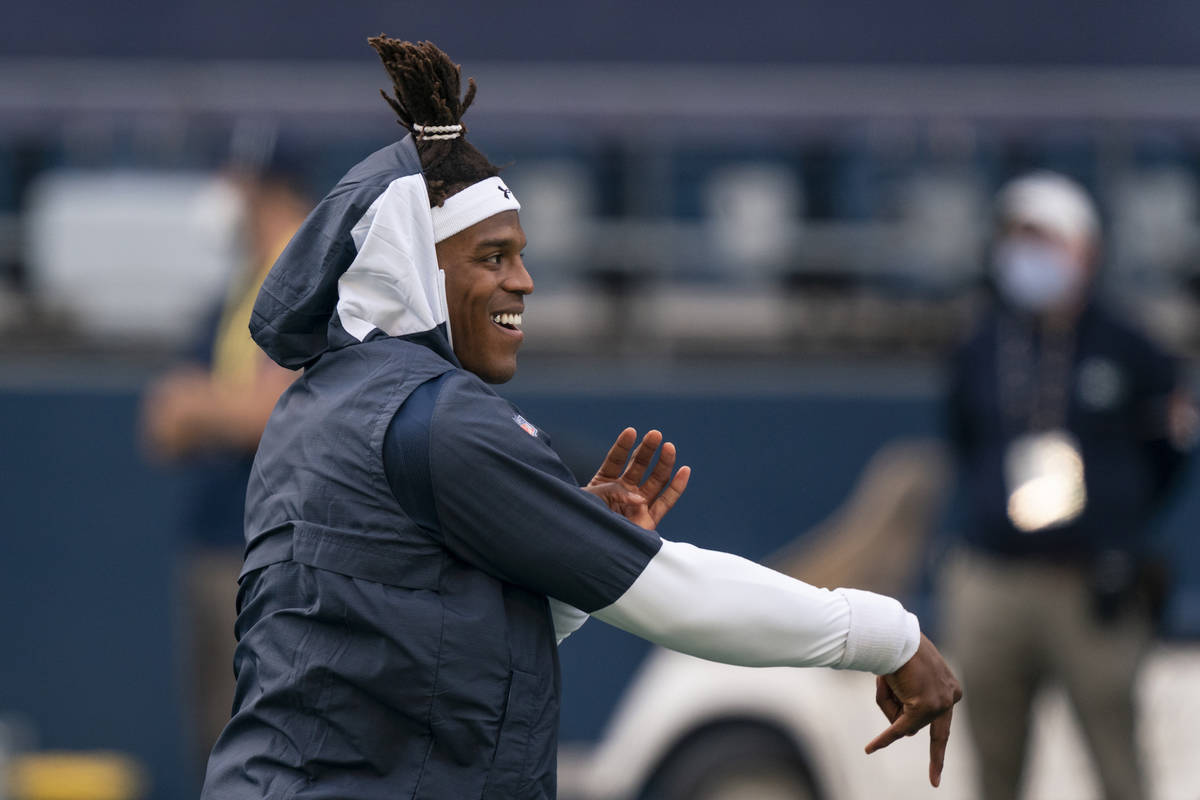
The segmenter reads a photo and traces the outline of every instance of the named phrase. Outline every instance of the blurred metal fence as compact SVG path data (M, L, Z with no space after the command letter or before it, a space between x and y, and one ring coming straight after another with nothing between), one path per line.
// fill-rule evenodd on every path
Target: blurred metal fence
M991 194L1004 179L1032 167L1054 168L1077 177L1096 193L1109 218L1105 284L1180 348L1196 347L1194 298L1200 283L1200 183L1200 71L1193 69L1052 69L823 67L772 65L492 64L467 65L483 84L471 121L481 146L502 164L524 202L530 265L540 286L529 316L531 350L619 352L648 345L659 352L936 352L956 335L968 292L981 282ZM356 160L397 135L389 113L373 90L385 81L371 62L0 60L0 277L0 347L130 345L92 320L118 316L118 308L74 309L46 289L64 259L106 271L88 236L39 226L39 187L84 172L103 182L115 170L213 172L244 154L248 142L288 150L318 195ZM148 264L132 285L159 288L142 302L169 310L157 345L178 341L209 295L186 280L170 281ZM159 247L164 259L187 259L178 248ZM145 243L130 235L130 252Z

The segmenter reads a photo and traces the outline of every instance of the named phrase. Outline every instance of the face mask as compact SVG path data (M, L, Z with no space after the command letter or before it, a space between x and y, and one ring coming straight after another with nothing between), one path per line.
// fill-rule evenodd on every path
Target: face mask
M1077 292L1082 277L1081 272L1074 268L1069 258L1060 248L1041 242L1026 240L1010 240L999 245L995 254L994 263L997 286L1006 299L1017 307L1028 311L1039 312L1056 306L1071 298Z

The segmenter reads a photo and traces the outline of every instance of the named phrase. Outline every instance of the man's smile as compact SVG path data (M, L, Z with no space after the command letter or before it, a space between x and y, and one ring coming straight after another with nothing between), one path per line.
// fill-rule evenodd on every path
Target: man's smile
M510 335L523 338L523 333L521 327L523 320L523 314L520 312L503 312L490 315L492 323Z

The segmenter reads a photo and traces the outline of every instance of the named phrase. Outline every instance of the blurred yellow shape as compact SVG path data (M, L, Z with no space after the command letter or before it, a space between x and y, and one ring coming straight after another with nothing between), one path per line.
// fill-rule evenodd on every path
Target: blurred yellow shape
M107 752L73 753L59 752L45 752L16 757L9 767L8 783L9 795L13 800L138 800L144 796L147 785L143 768L134 759L121 753Z

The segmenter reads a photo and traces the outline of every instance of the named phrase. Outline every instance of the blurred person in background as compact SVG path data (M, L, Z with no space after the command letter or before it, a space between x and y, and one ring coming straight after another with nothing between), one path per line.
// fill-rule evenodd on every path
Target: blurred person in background
M226 297L214 311L209 329L195 355L156 380L144 397L142 425L145 443L156 459L184 463L189 484L181 524L190 544L185 570L185 596L190 632L188 649L197 767L202 770L212 746L231 712L234 689L233 663L236 580L242 565L244 504L251 464L269 415L295 374L273 363L249 337L250 312L266 273L311 209L311 202L294 168L278 162L259 170L241 169L230 175L243 201L244 266L233 277Z
M1097 210L1083 188L1061 175L1040 171L1011 181L999 194L990 268L997 298L952 361L948 424L962 474L966 517L961 545L947 563L944 600L949 648L960 664L985 800L1010 800L1019 794L1034 695L1049 679L1061 682L1078 716L1107 798L1131 800L1145 797L1135 734L1134 678L1152 637L1163 581L1157 578L1147 529L1161 508L1193 438L1196 417L1175 360L1098 301L1094 288L1101 249Z

